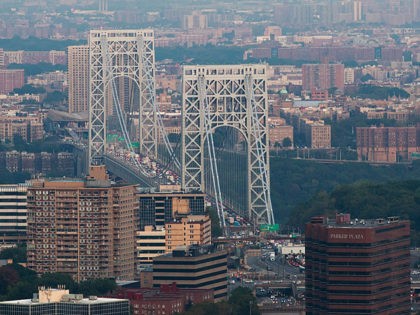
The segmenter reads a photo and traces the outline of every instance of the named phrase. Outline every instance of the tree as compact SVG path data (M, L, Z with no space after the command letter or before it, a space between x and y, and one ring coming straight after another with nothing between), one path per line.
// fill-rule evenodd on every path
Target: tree
M249 288L239 287L232 291L232 292L228 302L232 306L233 310L232 314L242 315L243 314L248 314L259 315L260 313L257 305L257 301L252 292Z
M15 94L23 95L24 94L41 94L45 93L45 89L42 87L36 87L32 85L28 84L26 84L21 88L15 88L12 93Z
M0 259L12 259L14 263L22 262L26 262L27 259L26 254L26 246L19 246L15 248L8 248L1 251L0 252Z
M368 73L364 75L360 78L361 83L362 82L367 82L373 80L375 80L375 78L371 75Z
M218 215L216 209L209 207L208 209L208 213L210 217L211 221L211 233L213 238L215 238L223 235L223 232L220 226L220 223Z
M283 147L288 148L292 146L292 142L290 138L288 137L287 137L283 139L282 144Z

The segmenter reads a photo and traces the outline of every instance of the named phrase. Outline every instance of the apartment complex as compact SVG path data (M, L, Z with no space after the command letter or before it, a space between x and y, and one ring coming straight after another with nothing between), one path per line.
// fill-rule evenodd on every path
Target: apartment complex
M67 179L36 182L28 190L27 208L28 212L27 244L28 250L28 267L41 274L51 272L58 272L68 274L78 281L93 278L100 278L133 279L135 270L135 233L136 225L135 214L138 208L138 202L135 186L112 186L105 172L105 166L97 166L90 169L90 175L84 180L71 180Z
M410 314L410 226L409 221L401 221L395 217L385 219L367 220L351 219L349 214L339 214L334 220L323 217L315 217L306 226L305 239L306 265L306 314L310 315L347 314Z
M407 161L412 159L412 154L420 151L420 128L412 127L356 127L356 135L358 159L377 162L394 162Z
M68 93L69 101L69 105L68 109L69 113L74 113L87 111L89 107L89 77L90 79L89 70L89 46L85 45L81 46L68 46L68 79L69 89Z
M13 173L18 172L27 172L33 174L42 173L46 175L63 176L73 177L75 173L75 162L73 153L67 152L50 153L46 152L36 153L29 153L24 151L20 152L13 149L12 151L0 152L0 171L4 168Z
M326 125L322 122L316 121L318 122L309 121L305 127L306 137L306 141L311 148L318 149L324 149L331 148L331 125Z
M308 91L320 89L321 90L327 90L331 88L336 88L343 91L344 89L344 64L324 64L306 64L302 65L302 87L304 91Z
M0 302L0 314L5 315L28 314L70 315L77 314L87 314L98 315L102 314L123 315L130 315L130 303L128 299L100 298L93 296L84 299L82 294L70 294L68 289L54 289L41 287L38 293L31 299Z
M11 92L16 88L21 88L24 84L24 70L22 69L0 69L0 94L7 94Z
M170 254L163 255L153 259L153 287L158 287L176 282L177 286L181 288L213 289L214 293L214 300L219 301L227 298L227 253L225 250L221 251L216 251L210 246L198 246L194 245L192 246L176 249Z
M14 244L26 241L27 211L27 190L28 186L25 184L7 185L0 185L0 243Z
M13 142L15 134L16 135L20 136L24 141L29 142L39 141L43 139L44 135L43 121L40 115L34 116L30 116L26 115L16 116L3 115L0 119L0 142L6 142L8 141Z

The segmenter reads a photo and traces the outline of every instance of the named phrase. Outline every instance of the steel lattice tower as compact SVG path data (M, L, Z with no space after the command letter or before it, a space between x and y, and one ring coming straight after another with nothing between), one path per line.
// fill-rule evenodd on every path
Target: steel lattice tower
M157 157L157 130L155 102L155 69L154 36L153 30L96 30L90 31L89 42L90 88L89 117L89 165L102 164L106 146L106 132L107 106L113 80L120 77L127 77L137 84L139 90L140 118L139 116L140 129L139 134L140 150L143 154L153 158Z
M248 163L248 216L255 223L263 223L274 224L270 193L268 130L267 124L268 106L266 84L266 65L233 65L225 66L219 65L217 66L185 66L183 70L182 141L182 186L185 191L205 191L204 170L204 146L209 130L213 131L219 127L226 126L235 128L242 134L248 146L247 159Z

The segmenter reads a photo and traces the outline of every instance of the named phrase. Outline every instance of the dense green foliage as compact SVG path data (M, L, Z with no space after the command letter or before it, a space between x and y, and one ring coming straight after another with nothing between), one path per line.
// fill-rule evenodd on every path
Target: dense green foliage
M10 39L0 39L0 46L5 50L17 50L38 51L61 50L66 50L68 46L73 45L80 45L85 44L85 41L67 40L55 40L42 38L30 37L26 39L21 38L16 36Z
M60 143L56 137L49 137L42 141L37 141L30 143L28 143L22 139L22 137L16 134L13 138L13 146L7 149L7 146L3 146L2 149L7 150L13 150L31 152L37 153L42 152L73 152L73 145ZM0 164L0 168L2 167Z
M26 84L21 88L16 88L13 90L13 94L17 94L21 95L26 94L42 94L46 92L45 88L41 87L36 87L32 85L28 84Z
M13 259L13 262L18 263L22 262L26 262L27 259L26 254L26 246L19 246L15 248L10 248L4 249L0 251L0 259Z
M13 184L22 183L31 178L31 175L28 173L12 173L7 170L4 165L0 165L0 184Z
M111 279L100 279L83 281L79 283L76 282L68 275L56 273L45 274L39 277L35 272L16 264L0 267L0 301L31 298L33 293L37 292L39 286L56 287L59 285L64 285L73 293L80 293L86 296L93 295L103 295L115 289L116 285L115 281Z
M30 76L39 74L44 73L58 71L64 71L68 70L66 65L61 65L59 64L55 65L48 63L38 63L36 64L10 64L8 65L8 69L24 69L24 72L26 76Z
M45 99L44 98L44 103L48 104L52 104L56 105L58 104L66 101L68 97L67 98L67 94L59 91L52 91L54 92L47 93L47 95Z
M319 215L326 215L333 216L337 212L350 213L353 218L361 218L365 219L374 218L385 218L389 216L399 216L400 218L412 220L412 230L420 231L420 180L410 180L408 181L390 182L382 184L378 184L365 181L358 182L350 185L341 185L337 187L329 194L324 191L321 191L309 200L296 207L291 213L289 223L292 225L298 225L302 227L311 217ZM418 237L414 232L413 237L415 242Z
M253 295L251 290L243 287L239 287L232 292L228 302L208 303L202 303L194 305L187 311L180 314L185 315L213 315L217 314L232 315L241 315L246 314L259 315L260 313L258 309L256 299Z
M216 209L209 207L208 209L208 213L210 217L211 221L211 232L212 238L222 236L223 232L221 228L219 218Z
M387 87L377 86L368 84L364 84L359 86L355 92L345 93L349 95L349 96L354 97L383 100L387 99L390 97L407 98L411 95L402 89L394 87Z
M235 46L218 46L209 45L205 46L195 46L190 48L181 46L177 47L156 47L156 60L171 59L178 63L197 64L237 64L243 62L243 56L244 48Z
M277 158L273 157L271 160L271 195L276 221L280 223L287 223L288 216L295 217L295 211L290 216L290 211L296 208L300 203L308 201L314 195L322 191L329 193L337 186L347 184L351 184L358 181L367 180L378 183L382 183L391 181L417 179L420 178L420 161L414 161L412 165L401 164L389 165L376 165L362 162L342 163L338 161L335 163L323 163L313 160L297 160Z

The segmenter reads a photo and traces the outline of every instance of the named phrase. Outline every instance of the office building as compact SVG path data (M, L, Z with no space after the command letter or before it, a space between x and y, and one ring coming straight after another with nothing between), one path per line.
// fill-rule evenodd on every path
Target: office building
M175 249L172 253L153 258L153 287L159 287L163 285L171 284L175 282L179 288L213 289L214 293L214 300L219 301L227 298L227 253L225 250L217 251L211 246L194 246Z
M142 268L142 267L151 265L154 257L162 255L166 253L166 249L165 230L161 227L155 228L152 226L147 226L141 231L136 231L136 235L137 257L138 267Z
M410 314L410 226L409 221L400 221L396 216L385 219L367 220L351 219L349 214L338 214L334 220L323 217L314 217L306 226L305 237L306 267L305 271L306 281L306 314L310 315L347 314Z
M0 94L7 94L11 92L16 88L21 88L24 84L24 70L22 69L0 69Z
M55 272L69 274L77 281L94 278L115 278L119 280L130 280L134 278L135 266L135 213L138 207L135 185L121 186L112 185L105 171L105 166L96 166L90 168L90 175L85 180L75 179L64 179L35 182L28 190L27 208L28 212L28 238L27 247L28 267L40 274Z
M88 111L89 103L89 46L68 46L68 65L69 105L68 109L69 113L75 113Z
M138 219L140 222L140 230L144 230L144 226L164 226L165 223L172 222L175 218L191 214L196 215L203 215L205 212L205 194L201 193L166 192L151 192L143 193L139 193L139 215Z
M4 244L14 244L26 241L26 233L27 219L26 215L27 209L27 184L10 184L8 185L0 185L0 242Z
M93 296L84 299L82 294L70 294L68 290L60 288L56 289L46 288L40 288L39 292L31 299L0 302L0 314L5 315L37 314L60 315L88 314L93 315L130 315L130 302L126 299L104 298L100 298Z
M318 89L323 90L327 90L331 88L336 88L342 91L344 90L344 64L324 64L306 64L302 65L302 87L304 91L309 91Z

